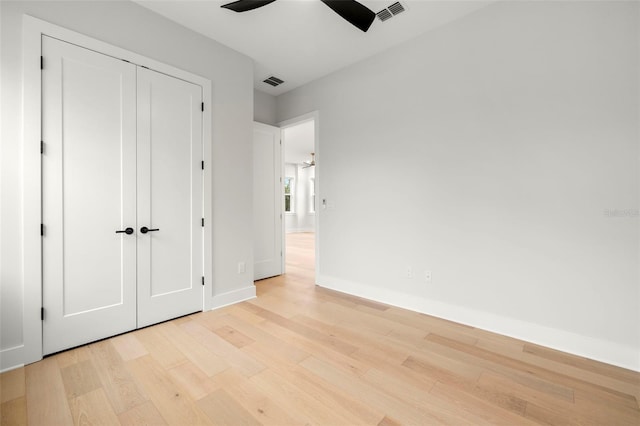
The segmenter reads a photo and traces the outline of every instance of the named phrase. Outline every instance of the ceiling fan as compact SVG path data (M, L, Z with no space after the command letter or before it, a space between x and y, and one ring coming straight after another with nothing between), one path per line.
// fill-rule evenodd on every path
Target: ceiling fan
M320 0L326 5L343 18L364 32L368 30L377 15L374 12L365 6L354 0ZM258 8L270 4L276 0L238 0L233 2L222 5L221 7L229 9L236 12L244 12Z
M304 166L301 168L308 168L314 166L315 166L315 157L314 159L315 153L311 153L311 160L309 161L305 161L303 162Z

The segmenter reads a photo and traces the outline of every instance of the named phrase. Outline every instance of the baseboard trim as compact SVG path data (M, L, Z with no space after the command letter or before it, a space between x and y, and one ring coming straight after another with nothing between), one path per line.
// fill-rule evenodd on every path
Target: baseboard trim
M295 233L305 233L314 232L315 230L315 228L296 228L292 229L288 229L284 232L288 234Z
M0 374L14 369L19 368L24 366L24 345L20 345L15 347L5 349L0 351Z
M359 283L325 275L318 275L317 284L323 287L394 306L434 316L554 349L609 364L640 372L640 350L631 347L608 341L536 324L441 302L398 292L392 290L373 287Z
M211 310L217 309L244 301L256 298L256 289L254 285L250 285L250 286L240 289L216 295L211 299L212 305Z

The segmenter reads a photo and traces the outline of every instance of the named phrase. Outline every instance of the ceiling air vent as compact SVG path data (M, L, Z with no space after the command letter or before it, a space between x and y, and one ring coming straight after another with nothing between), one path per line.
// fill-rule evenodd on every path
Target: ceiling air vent
M382 10L376 14L378 18L382 21L385 21L393 16L389 11L388 9L384 9Z
M382 21L385 21L400 13L404 12L405 10L404 6L400 2L396 2L388 7L376 13L377 17Z
M271 76L266 79L262 81L274 87L275 87L285 82L277 77Z
M404 7L399 3L401 2L397 2L388 7L388 9L394 16L405 11Z

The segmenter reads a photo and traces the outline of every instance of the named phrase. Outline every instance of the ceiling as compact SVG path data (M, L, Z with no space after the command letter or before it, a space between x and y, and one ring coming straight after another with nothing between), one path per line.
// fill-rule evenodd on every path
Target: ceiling
M258 9L242 13L238 13L219 7L232 0L133 0L138 4L219 42L252 58L255 64L254 87L268 94L278 95L381 52L430 30L446 24L489 4L496 0L400 0L405 11L383 22L376 18L369 30L365 33L352 26L319 0L280 0ZM358 0L376 13L392 4L397 0ZM276 76L286 82L280 86L272 87L261 81L270 76Z
M311 160L311 152L315 152L314 143L315 134L314 130L315 122L311 120L289 127L283 128L284 154L284 159L285 163L302 164L303 162Z

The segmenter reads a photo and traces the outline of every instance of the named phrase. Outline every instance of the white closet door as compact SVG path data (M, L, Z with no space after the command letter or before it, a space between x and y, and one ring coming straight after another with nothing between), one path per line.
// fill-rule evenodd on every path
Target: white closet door
M281 181L281 151L280 136L281 132L279 128L259 123L254 123L253 150L253 195L254 267L254 279L257 280L282 274L283 262L282 252L283 244L282 220L283 188Z
M43 326L43 353L47 354L136 328L136 234L115 233L128 227L135 229L136 179L136 67L128 63L50 38L42 37L45 66L43 73L43 127L44 153L42 157L43 184L43 304L45 311Z
M138 328L203 309L202 264L203 229L201 223L203 209L202 175L202 91L201 87L151 70L138 68L138 214ZM153 231L141 233L142 226Z

